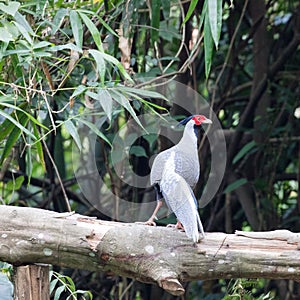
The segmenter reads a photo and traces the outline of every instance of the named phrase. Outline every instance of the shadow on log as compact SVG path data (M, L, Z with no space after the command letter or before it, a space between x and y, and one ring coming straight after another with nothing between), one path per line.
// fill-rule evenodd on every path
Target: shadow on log
M195 245L184 233L170 228L160 227L151 227L143 225L103 221L73 213L58 213L40 209L5 206L0 206L0 260L8 262L16 266L25 264L44 263L65 267L95 271L111 271L118 275L130 277L146 283L155 283L173 295L181 295L185 292L181 282L187 281L226 278L259 278L300 280L300 255L299 246L300 235L286 230L279 230L268 232L236 232L236 234L208 233L206 239Z

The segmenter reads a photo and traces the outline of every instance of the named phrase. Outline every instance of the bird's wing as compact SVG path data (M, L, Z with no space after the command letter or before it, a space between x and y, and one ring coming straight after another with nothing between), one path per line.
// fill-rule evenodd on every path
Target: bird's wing
M150 177L150 181L151 185L152 185L160 181L162 177L162 175L166 162L170 155L171 150L172 152L171 148L169 149L168 149L159 153L155 158L151 167Z
M200 168L199 163L198 156L194 156L189 153L184 152L177 148L177 146L168 149L158 154L155 158L151 167L150 177L150 181L151 185L152 185L158 182L162 179L162 174L166 164L166 162L170 156L170 153L176 149L176 156L175 165L176 173L182 176L191 187L195 186L199 178L200 172Z
M160 186L165 200L170 209L174 212L179 221L181 222L184 227L186 233L189 238L193 239L194 242L197 242L199 238L199 231L204 235L203 227L197 210L197 202L193 193L190 187L184 179L178 174L172 171L169 171L164 173Z

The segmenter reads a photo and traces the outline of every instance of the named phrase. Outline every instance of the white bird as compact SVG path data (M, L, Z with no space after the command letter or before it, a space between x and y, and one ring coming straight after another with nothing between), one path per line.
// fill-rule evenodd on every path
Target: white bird
M163 197L166 202L174 212L178 219L182 224L188 236L194 240L198 240L198 228L204 236L204 233L197 209L197 202L193 193L192 189L196 184L199 178L200 172L200 167L198 158L197 137L198 127L202 124L210 124L213 122L202 115L193 115L181 121L180 124L185 125L184 133L178 144L158 154L154 160L151 170L150 178L151 184L155 187L156 193L157 205L152 215L146 223L149 225L156 225L154 221L156 215L162 204ZM175 227L180 227L179 221ZM187 214L189 218L184 219ZM197 229L197 235L195 232Z
M196 243L199 239L199 230L204 238L205 238L203 227L199 216L198 209L197 201L191 188L182 176L175 172L175 167L176 155L175 151L172 151L169 158L167 160L162 174L162 178L160 182L160 188L164 198L168 206L175 214L178 220L182 224L187 236L192 239Z

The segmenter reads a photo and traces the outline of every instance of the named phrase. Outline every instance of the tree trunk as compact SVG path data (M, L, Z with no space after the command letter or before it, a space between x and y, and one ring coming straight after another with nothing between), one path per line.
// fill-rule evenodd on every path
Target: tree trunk
M49 282L49 266L45 265L27 265L25 266L19 266L15 268L14 283L14 298L20 300L32 300L41 299L46 300L51 298L49 293L50 289Z
M156 283L171 294L180 295L184 293L184 289L180 282L199 279L238 278L242 277L253 278L287 279L300 280L300 253L298 245L300 240L300 235L286 230L280 230L269 232L237 232L236 234L208 233L206 239L195 245L184 233L171 228L161 227L151 227L142 225L103 221L77 214L67 213L59 213L39 209L4 206L0 206L0 260L8 262L17 266L22 264L43 263L72 268L99 271L110 271L116 274L133 278L148 283Z

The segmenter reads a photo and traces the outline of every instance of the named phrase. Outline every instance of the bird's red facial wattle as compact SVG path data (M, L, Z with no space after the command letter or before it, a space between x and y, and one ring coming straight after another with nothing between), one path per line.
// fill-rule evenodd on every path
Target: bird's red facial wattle
M204 116L202 115L195 115L192 119L195 123L195 125L200 126L198 125L205 124L212 124L212 121Z

